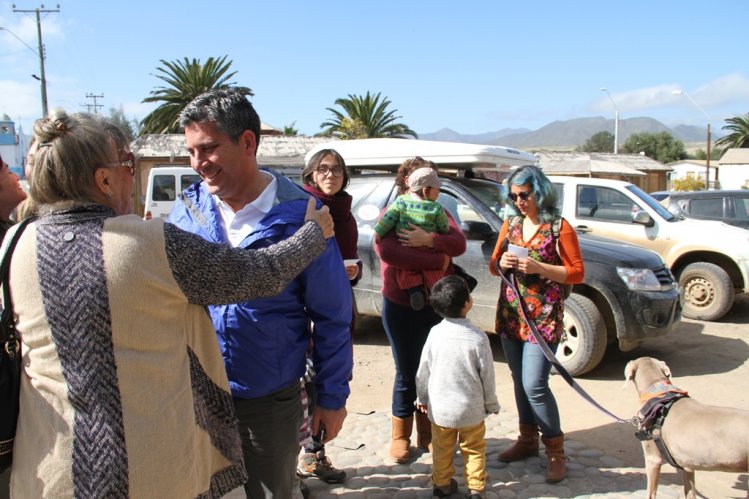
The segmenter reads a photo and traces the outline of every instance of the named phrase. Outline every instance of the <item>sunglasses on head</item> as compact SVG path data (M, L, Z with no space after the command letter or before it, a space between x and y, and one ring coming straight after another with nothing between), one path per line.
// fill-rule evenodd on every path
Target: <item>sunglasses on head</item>
M526 201L533 193L532 191L524 191L526 192L514 193L509 193L508 196L513 202L517 201L519 197L522 200Z

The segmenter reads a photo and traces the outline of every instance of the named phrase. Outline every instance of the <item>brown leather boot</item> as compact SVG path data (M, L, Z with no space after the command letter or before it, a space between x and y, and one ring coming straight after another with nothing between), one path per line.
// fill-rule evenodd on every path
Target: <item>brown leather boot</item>
M534 457L539 455L539 427L535 424L526 424L520 423L519 428L520 434L513 446L500 453L498 457L500 461L507 462L512 462L522 460L528 457Z
M432 447L431 443L432 439L432 432L431 423L426 414L417 411L415 414L415 418L417 433L417 447L432 453Z
M566 459L563 446L564 442L564 435L562 434L556 437L549 438L541 437L545 447L545 452L547 456L546 481L551 483L560 481L566 478Z
M410 457L410 439L413 428L413 415L403 419L392 415L392 437L390 449L390 456L394 459L396 463L404 463L408 461Z

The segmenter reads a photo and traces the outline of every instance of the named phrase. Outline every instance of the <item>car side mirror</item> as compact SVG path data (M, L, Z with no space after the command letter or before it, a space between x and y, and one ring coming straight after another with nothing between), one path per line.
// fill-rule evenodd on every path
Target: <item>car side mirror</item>
M465 221L461 223L461 229L467 239L472 240L480 240L487 241L496 234L492 228L488 223L479 221Z
M643 225L647 227L651 227L655 224L652 218L646 211L642 210L638 210L632 214L632 219L633 223L639 224Z

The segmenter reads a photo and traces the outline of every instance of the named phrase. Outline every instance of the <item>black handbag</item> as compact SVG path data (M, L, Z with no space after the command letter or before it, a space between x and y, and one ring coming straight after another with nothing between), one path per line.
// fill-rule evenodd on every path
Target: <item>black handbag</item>
M0 266L0 278L2 282L3 294L3 309L0 318L0 473L4 472L12 464L12 454L19 409L19 402L21 363L20 340L16 332L9 286L9 269L12 254L18 240L31 219L29 218L21 222L9 243L4 257Z
M454 273L459 276L463 278L466 282L470 291L474 290L478 283L476 278L467 273L464 268L454 263L453 262Z

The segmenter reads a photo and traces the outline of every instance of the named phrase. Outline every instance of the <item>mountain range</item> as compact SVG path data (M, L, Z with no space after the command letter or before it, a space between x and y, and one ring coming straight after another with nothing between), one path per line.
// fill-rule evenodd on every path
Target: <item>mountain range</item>
M571 150L582 145L594 134L606 130L614 135L614 120L601 117L590 117L586 118L578 118L565 121L555 121L535 130L524 128L508 128L497 131L478 134L461 134L447 127L432 133L419 133L419 139L497 145L525 149L540 149ZM678 125L670 128L656 119L644 117L619 119L619 143L620 149L631 134L639 133L654 133L667 132L688 146L700 147L704 150L706 142L706 129L698 126ZM723 135L712 129L713 141Z

